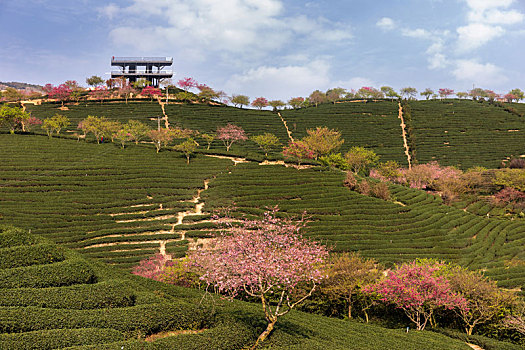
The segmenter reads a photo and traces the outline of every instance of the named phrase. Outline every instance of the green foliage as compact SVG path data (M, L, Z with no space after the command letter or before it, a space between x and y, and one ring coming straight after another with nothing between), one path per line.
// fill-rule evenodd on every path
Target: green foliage
M42 128L46 130L47 135L50 137L52 136L53 132L56 132L57 134L58 135L62 129L66 128L70 123L69 118L61 114L55 114L53 117L44 119L42 126Z
M265 157L267 157L269 151L281 144L278 137L271 133L265 133L263 134L253 136L249 138L256 143L265 153Z
M495 177L492 183L499 186L509 187L520 191L525 192L525 169L506 169L495 172Z
M12 134L18 126L23 126L24 122L28 120L30 117L29 113L25 112L22 108L15 107L11 107L5 104L0 107L0 127L4 126L8 128Z
M375 166L379 162L379 157L374 151L363 148L364 147L354 146L345 154L345 158L349 169L353 171L356 174L362 172L367 175L369 172L371 167Z
M48 265L37 265L25 267L20 267L0 270L0 288L21 288L25 287L38 288L65 286L82 283L93 283L97 280L93 270L88 266L84 260L74 260L72 259Z
M318 159L321 164L327 167L331 167L336 168L343 170L349 170L349 166L346 160L342 155L341 153L332 153L326 156L323 156Z
M63 250L55 245L46 243L30 246L18 246L10 248L6 248L0 249L0 269L19 267L41 264L47 264L64 260L65 258Z
M20 333L0 334L0 348L5 349L32 350L40 350L62 348L73 346L107 343L119 340L124 340L124 335L119 331L111 329L87 328L79 329L57 329Z
M314 153L316 158L323 156L328 155L333 152L340 148L344 142L344 139L341 138L341 132L337 130L326 127L325 126L321 127L318 126L316 129L307 129L307 135L302 140Z
M91 309L125 307L132 306L135 304L136 295L130 288L128 283L124 281L113 280L92 284L81 284L64 287L34 288L0 289L0 306L15 306L19 307L32 306L46 308L69 309Z

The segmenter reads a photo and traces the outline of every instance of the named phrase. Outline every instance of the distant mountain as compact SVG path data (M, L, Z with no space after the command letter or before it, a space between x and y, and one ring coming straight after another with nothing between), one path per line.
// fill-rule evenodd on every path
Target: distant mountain
M42 90L42 86L33 84L18 82L0 82L0 90L7 89L5 88L10 87L15 88L19 90L34 91L40 91Z

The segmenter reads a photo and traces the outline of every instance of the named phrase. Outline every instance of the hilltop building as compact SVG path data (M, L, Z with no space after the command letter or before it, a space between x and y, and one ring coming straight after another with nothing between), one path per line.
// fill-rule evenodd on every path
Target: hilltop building
M119 67L120 69L116 71L111 71L111 78L116 78L123 77L129 80L130 83L136 82L138 79L143 78L151 82L153 86L158 87L161 79L173 77L173 70L164 68L171 67L173 63L173 57L117 57L113 56L111 62L111 67Z

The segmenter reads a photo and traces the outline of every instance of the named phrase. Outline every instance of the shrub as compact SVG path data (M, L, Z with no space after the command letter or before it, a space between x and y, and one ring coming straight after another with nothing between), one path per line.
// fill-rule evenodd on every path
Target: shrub
M0 348L5 349L33 350L53 349L73 346L78 345L86 345L113 342L124 339L124 335L120 332L112 329L84 328L80 329L55 329L22 333L0 334Z
M0 248L15 247L13 246L28 245L35 244L41 240L35 236L30 234L24 230L9 226L4 226L6 227L0 228L1 233L0 234Z
M388 184L383 182L379 182L371 186L371 195L377 198L385 200L389 200L391 199L391 195L390 190Z
M53 244L38 244L40 245L26 246L18 246L10 248L6 248L0 249L0 269L20 267L41 264L47 264L62 261L65 259L63 249Z
M334 153L331 154L326 156L321 156L319 159L320 163L325 166L329 167L338 168L342 170L349 170L349 167L344 157L339 153L336 154Z
M354 190L358 186L358 182L353 172L349 171L347 171L345 180L344 181L344 186L349 188L350 190Z
M25 287L40 288L66 286L74 284L93 283L97 280L94 272L87 264L85 260L67 260L62 262L46 265L39 265L26 267L22 267L0 270L0 288L20 288Z
M525 193L509 187L506 187L494 195L494 201L493 199L494 204L504 206L508 204L519 204L525 202Z
M514 169L525 169L525 159L521 158L512 158L510 162L509 163L509 168Z
M371 191L371 187L370 183L366 180L362 180L357 186L356 188L357 192L358 192L364 195L369 195Z

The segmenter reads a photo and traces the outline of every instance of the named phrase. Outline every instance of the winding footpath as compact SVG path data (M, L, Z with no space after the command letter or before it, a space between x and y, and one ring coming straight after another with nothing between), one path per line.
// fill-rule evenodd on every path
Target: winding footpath
M408 166L410 170L411 168L411 161L412 161L408 144L406 130L406 125L404 121L403 113L403 109L401 103L399 103L399 114L398 116L400 120L401 118L401 123L400 125L402 129L402 134L404 146L405 154L407 156Z
M285 128L287 132L288 136L293 143L294 141L292 134L287 125L287 123L282 116L280 112L277 112L278 115L282 121Z

